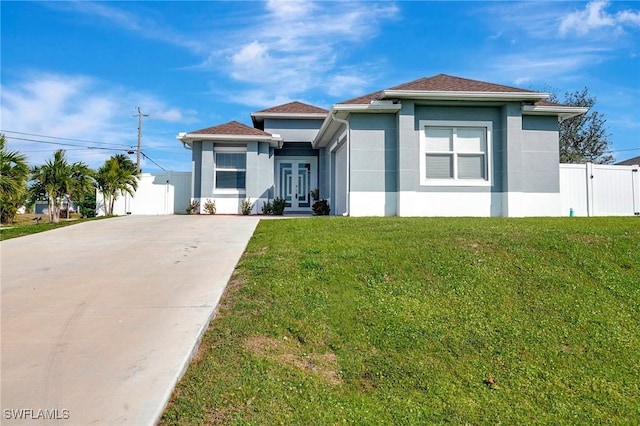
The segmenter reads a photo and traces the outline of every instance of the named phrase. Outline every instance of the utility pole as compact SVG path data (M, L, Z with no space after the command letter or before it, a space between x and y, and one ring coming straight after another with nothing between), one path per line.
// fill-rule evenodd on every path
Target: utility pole
M133 115L138 117L138 137L137 142L138 140L137 149L137 171L139 174L141 170L140 166L141 158L141 148L142 126L142 118L145 117L149 117L149 115L147 114L143 114L141 111L140 107L137 107L137 109L138 113Z

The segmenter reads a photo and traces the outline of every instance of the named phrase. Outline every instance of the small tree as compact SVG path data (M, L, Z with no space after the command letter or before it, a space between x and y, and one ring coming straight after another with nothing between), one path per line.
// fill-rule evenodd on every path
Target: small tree
M33 181L30 191L32 200L36 200L40 198L46 198L48 202L49 218L49 222L59 222L60 216L60 208L64 199L71 200L72 194L77 193L79 189L91 179L91 170L83 163L68 164L64 150L57 150L54 154L53 160L48 160L42 165L33 167L31 171L31 177Z
M0 223L9 223L14 221L17 211L26 202L27 188L27 182L29 175L29 168L25 156L16 151L9 151L5 149L6 140L4 135L0 135Z
M133 197L138 187L138 178L139 174L137 170L136 164L123 154L117 154L106 160L104 165L97 170L95 179L98 190L102 193L104 201L105 215L113 215L114 204L118 196L127 193Z
M596 97L590 95L587 88L565 93L564 101L560 102L564 105L589 108L589 112L562 121L559 126L560 150L560 163L578 163L591 162L601 164L612 163L614 158L610 153L610 136L607 132L605 115L593 109L596 103ZM559 102L557 94L551 94L550 101Z

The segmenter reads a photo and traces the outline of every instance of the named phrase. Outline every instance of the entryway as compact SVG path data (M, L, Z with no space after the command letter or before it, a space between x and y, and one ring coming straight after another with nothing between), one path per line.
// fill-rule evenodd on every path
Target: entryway
M276 193L278 197L285 199L286 203L286 208L290 211L311 211L313 201L311 192L317 188L317 157L291 157L276 160Z

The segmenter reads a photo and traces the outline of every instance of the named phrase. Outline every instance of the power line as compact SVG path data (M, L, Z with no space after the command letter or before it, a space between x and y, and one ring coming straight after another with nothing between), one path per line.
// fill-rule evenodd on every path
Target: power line
M45 141L34 139L28 138L24 138L12 136L5 136L6 139L27 141L32 142L46 144L54 145L67 146L74 147L80 149L88 149L92 150L96 149L98 150L119 151L127 151L131 148L114 148L100 147L80 145L60 142Z
M29 136L40 137L51 139L71 141L87 143L96 144L108 145L115 146L128 146L123 144L118 144L103 142L85 140L79 139L59 137L46 135L36 134L7 130L0 129L0 133L9 133ZM76 145L70 145L73 146L78 146Z
M164 168L165 167L160 166L157 162L152 159L147 155L143 152L141 151L142 156L143 156L154 164L162 170L166 172L168 171Z

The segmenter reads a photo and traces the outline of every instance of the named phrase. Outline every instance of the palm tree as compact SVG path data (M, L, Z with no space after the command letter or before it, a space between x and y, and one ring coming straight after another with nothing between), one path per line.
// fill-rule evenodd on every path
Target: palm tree
M126 193L133 196L138 186L138 179L139 173L135 164L124 154L117 154L108 159L103 166L99 168L96 174L96 184L98 188L103 195L105 212L106 215L112 215L115 201L119 195Z
M68 164L64 150L59 150L54 153L54 160L47 160L43 165L34 167L31 172L33 183L31 190L33 196L43 196L48 199L49 221L58 223L61 204L65 198L70 200L71 196L76 196L79 192L79 190L85 188L92 174L88 167L83 162Z
M69 209L66 211L69 212L73 201L79 201L83 199L87 193L91 192L95 193L94 171L89 168L85 163L79 162L75 162L70 166L71 172L71 179L70 186L68 189L68 203Z
M0 223L8 223L13 221L18 210L26 200L27 184L29 173L29 168L25 156L16 151L7 151L5 148L6 140L4 135L0 135Z

